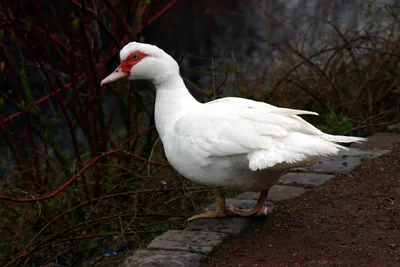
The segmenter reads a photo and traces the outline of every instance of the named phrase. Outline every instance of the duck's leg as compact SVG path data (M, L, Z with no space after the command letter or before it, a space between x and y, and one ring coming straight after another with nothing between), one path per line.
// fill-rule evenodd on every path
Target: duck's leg
M267 215L268 211L268 209L266 206L266 202L268 194L269 189L262 191L254 209L247 210L241 209L231 206L229 208L230 213L234 215L246 217L255 215L256 216L260 216Z
M231 214L227 207L225 201L225 196L224 192L221 188L217 188L217 205L216 210L212 211L207 211L203 213L195 215L187 219L187 221L191 221L202 218L209 218L226 217Z

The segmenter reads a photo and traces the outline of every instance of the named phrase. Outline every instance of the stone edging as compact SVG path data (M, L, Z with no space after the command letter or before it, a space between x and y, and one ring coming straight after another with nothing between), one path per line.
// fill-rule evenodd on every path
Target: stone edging
M171 230L155 238L146 249L137 251L130 257L126 258L120 267L178 266L187 267L193 267L200 266L202 260L213 253L214 250L230 237L240 235L251 223L251 218L231 217L233 218L213 219L201 219L189 224L184 230ZM338 155L327 158L323 158L320 162L308 168L301 168L295 169L282 177L277 184L271 188L268 197L268 201L277 201L294 198L306 192L308 188L318 186L331 179L337 174L346 173L360 165L363 159L368 158L376 158L387 154L391 152L390 150L364 150L353 148ZM232 204L238 207L245 208L253 208L260 193L246 192L233 199L227 199L227 205ZM273 208L272 203L268 202L269 212L272 212ZM207 209L215 209L215 204L211 204Z

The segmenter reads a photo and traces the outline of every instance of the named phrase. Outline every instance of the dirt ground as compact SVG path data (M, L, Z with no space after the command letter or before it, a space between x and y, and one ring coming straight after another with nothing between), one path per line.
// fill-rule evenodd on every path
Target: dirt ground
M348 174L340 176L320 187L312 190L298 198L284 202L276 203L274 213L265 219L258 219L243 235L228 242L215 253L203 266L320 266L332 267L337 266L400 266L400 145L397 144L391 155L375 160L365 162L362 166Z

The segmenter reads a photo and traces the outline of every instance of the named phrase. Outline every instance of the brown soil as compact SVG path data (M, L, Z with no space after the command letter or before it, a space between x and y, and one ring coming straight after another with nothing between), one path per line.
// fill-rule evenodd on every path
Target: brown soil
M292 200L275 204L276 208L268 218L256 220L248 231L241 236L230 241L217 251L203 266L352 266L400 266L400 146L397 145L390 156L366 162L359 168L346 175L339 176L321 187L313 189L302 196Z

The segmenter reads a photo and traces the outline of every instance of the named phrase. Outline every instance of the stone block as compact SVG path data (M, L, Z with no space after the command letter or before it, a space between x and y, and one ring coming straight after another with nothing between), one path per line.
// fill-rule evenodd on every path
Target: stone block
M223 233L219 233L208 231L188 231L174 230L170 230L162 235L157 237L149 244L148 249L170 250L192 252L192 253L209 254L213 252L215 248L222 244L223 240L229 236Z

